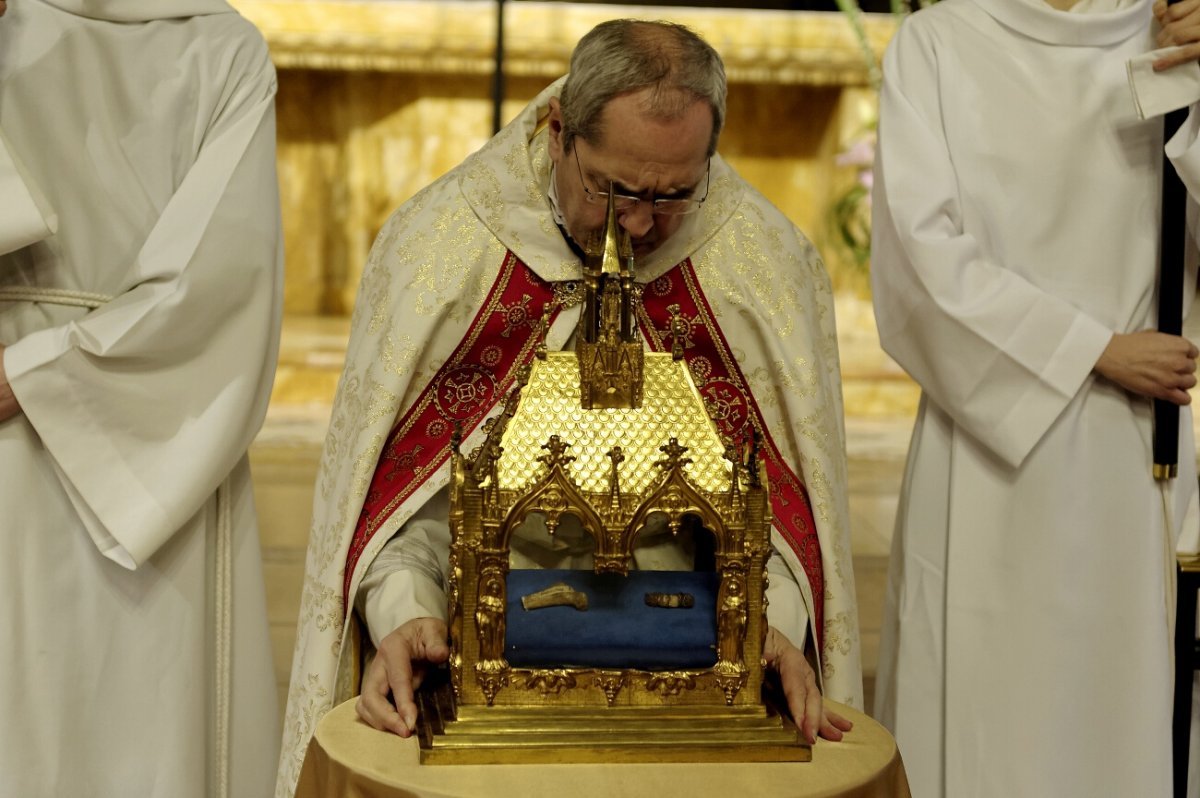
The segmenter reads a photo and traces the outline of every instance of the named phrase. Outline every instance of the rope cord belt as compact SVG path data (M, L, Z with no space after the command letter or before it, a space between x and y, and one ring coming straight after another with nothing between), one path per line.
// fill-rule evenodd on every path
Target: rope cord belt
M89 308L95 309L111 301L114 297L96 293L64 289L29 286L0 286L0 301L13 301L36 302Z

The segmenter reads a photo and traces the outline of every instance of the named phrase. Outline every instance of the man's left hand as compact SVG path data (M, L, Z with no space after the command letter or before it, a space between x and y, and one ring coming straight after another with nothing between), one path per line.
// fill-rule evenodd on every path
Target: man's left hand
M1200 59L1200 0L1184 0L1170 5L1164 0L1156 0L1153 7L1153 14L1162 27L1157 36L1157 47L1182 46L1179 50L1169 56L1156 60L1153 65L1155 71L1161 71L1181 64Z
M817 735L832 741L841 741L843 733L851 730L853 725L851 721L825 709L814 671L800 649L793 645L787 637L770 627L767 633L763 654L767 667L777 673L790 711L807 742L815 744Z

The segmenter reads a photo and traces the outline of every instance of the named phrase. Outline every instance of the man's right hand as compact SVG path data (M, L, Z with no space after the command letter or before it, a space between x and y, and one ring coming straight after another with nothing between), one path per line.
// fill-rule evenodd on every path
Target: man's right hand
M376 655L366 670L356 708L359 717L376 729L389 731L406 738L414 733L417 717L417 708L413 697L430 665L444 664L449 658L448 631L445 623L437 618L423 617L408 621L383 638Z
M1196 385L1197 347L1185 338L1149 330L1128 334L1115 333L1094 367L1096 372L1133 393L1182 405L1190 404L1191 399L1187 391Z
M1160 24L1160 28L1156 38L1157 47L1162 48L1177 46L1181 49L1155 61L1153 65L1156 72L1189 62L1195 62L1200 56L1200 3L1196 0L1186 0L1168 5L1167 0L1157 0L1153 5L1153 15Z

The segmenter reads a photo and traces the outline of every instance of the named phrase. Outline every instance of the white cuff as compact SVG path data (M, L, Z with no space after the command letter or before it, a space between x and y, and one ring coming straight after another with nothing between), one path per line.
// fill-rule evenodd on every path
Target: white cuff
M417 571L403 570L388 573L376 584L365 590L360 587L360 597L357 606L367 625L372 642L377 650L382 639L404 623L419 617L434 617L447 622L448 611L446 594L436 583Z
M796 577L778 554L774 554L768 559L767 568L769 580L766 592L768 624L782 634L794 645L803 652L806 644L809 621L807 609Z
M1136 111L1141 119L1153 118L1200 101L1200 64L1193 60L1160 72L1153 71L1153 62L1181 48L1169 47L1142 54L1127 61L1128 79Z

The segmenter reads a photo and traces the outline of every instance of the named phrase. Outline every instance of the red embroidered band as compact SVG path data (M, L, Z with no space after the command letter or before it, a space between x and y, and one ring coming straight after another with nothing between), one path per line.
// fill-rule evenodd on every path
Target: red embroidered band
M390 515L448 460L454 423L460 422L465 439L513 387L519 369L530 362L536 350L542 313L549 311L548 325L558 313L560 307L553 300L553 286L541 279L509 252L487 297L460 344L419 397L394 426L381 453L347 554L343 590L344 608L349 606L349 591L357 562L371 538Z
M809 581L814 603L813 625L819 646L823 639L823 613L824 581L820 544L806 488L787 463L774 443L756 402L701 290L691 260L686 260L646 286L643 293L643 308L640 320L644 336L655 351L670 350L677 341L714 421L723 435L732 441L745 440L751 429L758 432L765 458L765 468L770 486L774 524L797 556Z

